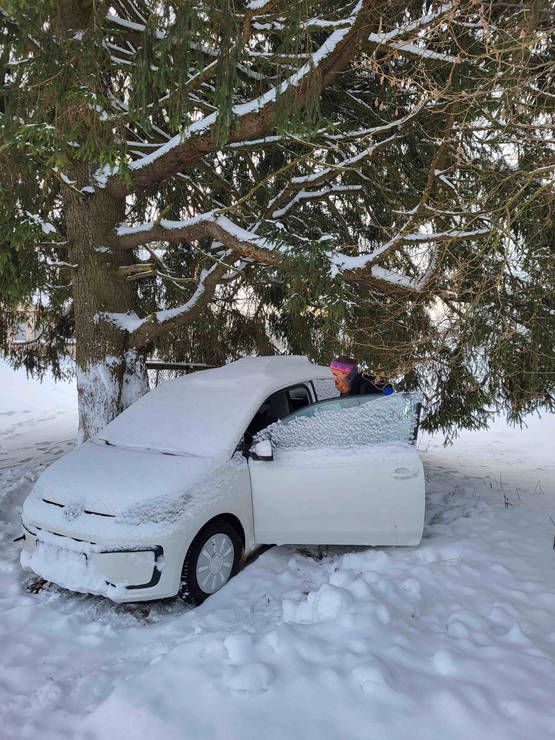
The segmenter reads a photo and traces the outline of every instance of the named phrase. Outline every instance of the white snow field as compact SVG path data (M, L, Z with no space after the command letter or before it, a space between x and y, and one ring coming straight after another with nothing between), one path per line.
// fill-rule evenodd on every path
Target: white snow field
M452 447L443 448L441 437L424 437L419 441L427 476L427 521L422 544L411 548L271 548L199 608L190 610L179 602L119 606L101 597L74 594L51 584L34 594L35 578L19 568L18 515L22 501L43 467L71 448L76 426L75 395L72 385L29 381L0 362L0 735L1 739L80 740L298 740L545 740L555 737L555 458L555 416L531 417L527 429L510 429L500 420L487 432L463 433Z

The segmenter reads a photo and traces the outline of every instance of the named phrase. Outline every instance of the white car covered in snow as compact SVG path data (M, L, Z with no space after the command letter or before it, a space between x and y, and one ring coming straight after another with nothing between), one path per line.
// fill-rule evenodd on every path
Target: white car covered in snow
M137 401L91 440L61 458L42 474L22 508L23 539L22 566L68 589L107 596L117 602L143 601L179 595L196 604L222 587L237 570L242 557L260 544L417 545L422 535L424 516L424 470L415 448L418 400L416 393L337 398L329 368L312 365L305 357L247 357L224 367L202 371L163 384Z

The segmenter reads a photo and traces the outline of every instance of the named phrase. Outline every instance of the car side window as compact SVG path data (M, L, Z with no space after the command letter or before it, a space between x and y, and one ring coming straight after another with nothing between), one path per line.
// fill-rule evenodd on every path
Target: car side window
M414 442L416 434L421 401L420 393L397 393L387 396L374 394L332 399L315 403L305 408L296 410L278 424L274 424L265 432L276 449L285 448L310 449L321 448L350 448L360 446L400 442Z
M290 412L291 413L307 406L311 403L311 398L308 389L305 385L303 385L288 389L287 394L288 392Z
M328 378L316 379L312 381L315 391L317 400L320 401L338 397L340 395L335 385L333 377Z

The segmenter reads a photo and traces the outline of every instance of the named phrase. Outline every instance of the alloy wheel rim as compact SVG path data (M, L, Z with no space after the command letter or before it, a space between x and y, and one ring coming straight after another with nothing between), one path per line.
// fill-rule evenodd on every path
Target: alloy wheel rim
M204 592L210 594L215 592L227 582L231 574L234 558L234 545L227 534L219 533L213 535L205 542L197 559L196 572L197 583Z

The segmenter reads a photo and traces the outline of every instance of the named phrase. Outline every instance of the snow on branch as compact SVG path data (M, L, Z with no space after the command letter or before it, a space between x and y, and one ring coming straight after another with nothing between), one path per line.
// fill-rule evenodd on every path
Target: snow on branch
M41 228L42 233L48 235L48 234L58 232L55 226L49 222L45 221L38 214L34 214L28 211L24 211L26 215L30 221Z
M442 17L455 8L457 3L453 2L442 5L438 9L385 34L371 34L378 37L380 43L383 43L399 36L421 28ZM336 29L345 27L348 23L348 19L334 19L312 18L301 23L300 28L310 31L314 30L319 31L327 29ZM252 24L254 29L260 31L287 31L287 23L282 20L272 20L265 22L256 22Z
M371 273L372 277L379 281L387 283L392 286L413 291L421 291L425 286L418 280L397 272L392 271L377 265L371 267Z
M276 100L294 87L297 102L302 107L319 92L339 70L345 66L356 50L355 40L360 32L364 21L364 12L371 4L370 0L360 0L348 18L346 27L333 31L320 47L310 56L307 62L285 80L261 95L247 102L234 105L232 111L235 121L232 129L231 142L260 138L269 133L274 128ZM157 183L185 168L193 161L204 155L217 149L217 140L214 133L217 116L217 110L194 122L154 151L143 156L129 164L134 187L143 187ZM132 192L133 186L126 187L116 176L110 184L118 192Z
M216 210L213 210L183 221L173 221L162 219L156 223L151 222L132 227L123 224L116 230L120 245L124 248L131 248L157 241L194 241L209 236L236 252L265 264L276 265L292 247L282 244L278 244L267 238L259 235L236 224L227 217Z
M379 265L371 265L366 282L371 282L376 281L387 286L388 290L400 291L404 293L411 292L419 293L427 289L435 273L438 261L438 246L433 249L427 268L421 277L411 277L401 273L383 267ZM356 270L345 274L345 279L356 281L358 271Z
M280 135L270 135L272 136L263 137L259 139L255 139L243 141L233 142L227 145L227 148L233 149L253 146L258 147L261 145L265 145L275 143L282 141L284 137Z
M330 176L332 176L350 168L373 154L377 150L382 148L398 138L397 134L374 144L353 156L345 159L333 165L316 172L309 175L295 177L291 179L291 183L295 185L304 184L313 184L318 183Z
M216 211L212 210L182 221L173 221L166 219L161 219L157 222L148 222L134 226L130 226L126 224L120 224L116 231L120 244L124 248L132 248L155 241L174 241L201 238L206 235L204 226L205 222L213 220ZM167 232L167 238L160 234Z
M267 12L276 4L277 0L250 0L247 5L247 10L252 12L254 16L255 15L259 15Z
M136 227L120 226L117 232L122 246L131 248L154 241L187 241L209 236L228 249L245 257L267 265L279 266L291 247L279 244L237 225L224 215L214 210L184 221L169 221L162 218L159 223L147 223ZM367 282L376 280L387 283L398 289L415 291L424 290L433 273L435 262L433 256L423 278L411 278L372 263L393 248L412 243L432 243L477 237L489 233L490 229L482 228L473 230L454 230L430 233L400 233L370 253L354 256L336 253L330 255L331 275L341 274L349 282ZM126 314L117 314L118 325L136 336L142 336L146 330L142 330L145 320ZM153 322L173 318L164 312L159 312L148 320ZM227 272L231 266L219 259L212 269L219 267ZM103 317L115 321L114 315ZM194 294L199 295L200 286ZM189 300L186 306L193 306ZM149 328L149 338L153 334Z
M386 47L407 55L438 61L455 64L461 62L460 58L455 56L430 50L415 43L404 41L397 41L399 37L411 32L418 31L451 12L455 7L456 3L448 3L441 6L436 10L426 14L411 22L385 33L370 33L367 38L369 44L374 47Z
M272 214L272 219L278 219L284 216L290 209L295 204L303 200L321 200L326 198L331 195L339 194L347 192L358 191L362 189L361 185L337 185L317 191L313 191L301 190L282 208L274 210Z
M387 131L391 129L400 127L407 123L417 115L426 105L427 101L424 100L413 108L407 115L374 127L349 131L338 134L326 134L325 139L332 141L338 141L348 139L356 139L370 136Z
M217 286L228 269L227 265L217 263L208 269L202 270L197 286L193 294L186 303L171 309L159 310L144 318L138 317L136 313L122 313L104 312L98 313L95 317L97 321L106 321L129 333L129 346L136 348L140 348L167 331L193 319L201 312L212 297Z
M491 229L487 227L468 231L449 230L444 232L426 233L419 232L407 234L401 232L397 234L388 241L369 253L355 256L340 254L335 254L331 256L332 273L336 275L338 271L351 270L362 270L366 268L393 248L403 244L418 243L440 242L478 237L490 233Z
M451 2L440 6L435 11L428 13L413 21L385 33L371 34L377 43L388 43L407 33L418 30L439 19L446 15L456 7L457 2Z
M369 41L395 50L402 53L412 56L421 57L427 59L456 64L460 63L461 59L457 57L444 53L436 52L417 45L413 43L396 42L380 43L378 34L373 33L369 35Z
M434 274L437 262L437 249L434 250L430 259L428 267L425 272L421 277L411 277L378 265L367 266L363 269L349 269L342 272L343 277L347 282L356 283L372 284L379 283L381 287L391 291L406 293L417 293L426 290ZM332 266L332 274L336 274L335 273Z
M297 199L297 195L294 195L293 200L287 205L277 210L276 206L283 202L305 184L314 185L321 184L335 176L341 175L344 171L351 170L375 152L384 148L400 137L399 133L374 143L358 154L331 165L326 166L316 172L309 175L293 177L274 199L269 204L266 217L277 218L285 213ZM351 131L340 134L325 135L326 139L334 141L349 139L361 139L396 128L400 128L411 121L424 109L429 101L423 100L404 116L374 127L355 131ZM301 190L298 194L302 193L307 191Z
M346 34L346 30L342 30L333 33L311 58L311 62L306 64L286 80L279 85L274 87L264 94L246 103L236 104L232 109L232 113L239 118L243 117L250 113L259 112L270 103L275 103L276 99L290 88L298 86L300 82L310 74L312 67L316 65L333 51ZM196 134L203 132L213 126L216 120L217 113L213 113L199 120L191 123L187 129L171 139L156 151L130 163L129 168L133 170L138 170L150 164L171 150L181 146L184 140L191 138Z
M146 24L137 23L120 17L110 12L106 16L106 20L128 30L143 33L146 29ZM161 40L165 38L165 34L159 30L155 30L154 32L157 39Z
M296 195L292 200L289 206L285 206L285 210L275 208L280 204L297 192L309 192L304 190L304 185L314 186L319 185L332 178L354 169L375 152L380 150L399 138L399 134L395 134L385 139L373 144L357 154L332 165L329 164L321 169L308 175L293 177L278 194L276 197L271 200L268 206L266 217L271 217L271 214L278 212L283 215L295 201Z

